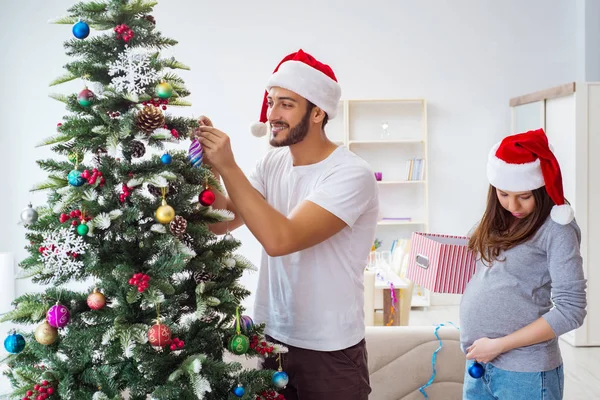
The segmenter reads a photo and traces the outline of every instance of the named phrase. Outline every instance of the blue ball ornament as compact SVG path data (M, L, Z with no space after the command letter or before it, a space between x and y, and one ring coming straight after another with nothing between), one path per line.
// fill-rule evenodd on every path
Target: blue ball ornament
M13 333L7 336L4 342L4 346L7 351L12 354L17 354L21 352L25 348L26 342L22 335L15 333Z
M161 162L166 165L167 165L171 164L172 160L172 156L170 154L166 153L161 156Z
M76 187L82 186L86 181L82 176L82 172L77 170L73 170L71 171L70 171L67 177L68 181L69 184Z
M481 378L484 374L485 370L482 364L478 363L479 362L474 362L473 364L469 366L468 371L468 373L472 378L477 379Z
M272 382L276 387L281 388L285 388L289 382L289 378L287 373L282 371L278 371L276 372L275 372L272 378Z
M87 23L83 21L78 21L80 22L75 23L72 29L72 32L75 37L79 39L83 39L87 38L90 32L90 28L88 24Z
M245 389L241 384L237 384L239 385L235 388L234 388L233 392L236 397L243 397L245 393Z

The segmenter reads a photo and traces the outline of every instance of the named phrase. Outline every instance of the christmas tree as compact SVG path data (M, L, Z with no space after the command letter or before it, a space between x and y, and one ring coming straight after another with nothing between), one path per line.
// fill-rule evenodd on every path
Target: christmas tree
M22 295L13 301L15 308L1 319L32 327L12 332L5 340L5 347L11 354L3 362L9 367L5 373L14 387L13 398L28 399L281 399L276 390L287 383L285 372L246 370L239 363L223 361L227 352L249 356L275 356L287 350L264 341L264 326L255 325L249 317L239 315L241 301L250 293L238 283L243 273L253 265L235 252L240 243L229 234L219 238L210 232L208 225L232 219L230 212L211 208L219 184L202 160L202 149L192 135L198 124L194 119L170 115L169 107L191 105L183 99L190 94L175 70L188 68L173 58L161 58L160 51L177 43L158 32L152 12L156 2L145 0L109 0L78 3L68 10L68 15L52 22L72 26L64 48L72 59L65 67L67 72L50 85L80 80L82 92L51 96L65 103L68 112L54 135L40 145L51 147L57 158L37 161L49 179L32 190L48 190L48 206L25 209L22 215L27 231L29 256L20 263L22 275L45 287L40 293ZM72 282L87 282L91 287L84 293L73 290Z

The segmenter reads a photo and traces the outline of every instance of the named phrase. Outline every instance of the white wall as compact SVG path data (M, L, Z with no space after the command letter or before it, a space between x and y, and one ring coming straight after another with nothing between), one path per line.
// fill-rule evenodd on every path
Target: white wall
M574 80L578 58L575 2L560 0L469 0L383 1L379 0L282 2L271 0L228 2L180 0L162 0L154 12L160 31L180 42L173 52L181 61L191 66L193 71L181 73L192 93L193 108L182 111L188 116L209 115L218 127L231 135L237 162L248 171L265 150L264 143L251 136L247 126L258 118L265 81L283 56L301 47L333 67L342 86L344 98L385 98L414 97L427 99L429 103L431 231L464 234L482 213L487 186L484 170L488 148L509 131L508 99L513 96ZM54 133L54 127L64 113L63 105L46 97L55 90L81 90L81 83L50 89L47 84L63 72L62 67L68 60L61 44L71 37L70 26L47 25L47 19L60 15L76 1L66 0L16 2L11 0L0 0L0 86L3 90L0 99L3 131L0 135L0 181L3 189L0 204L5 221L0 232L0 251L13 252L18 260L24 257L24 229L16 224L20 212L31 198L37 206L45 201L45 195L30 195L27 189L44 178L34 161L51 155L48 149L35 149L34 144ZM240 251L258 264L261 249L245 229L234 234L245 243ZM17 284L17 294L36 289L25 281ZM245 277L247 286L254 290L256 275Z

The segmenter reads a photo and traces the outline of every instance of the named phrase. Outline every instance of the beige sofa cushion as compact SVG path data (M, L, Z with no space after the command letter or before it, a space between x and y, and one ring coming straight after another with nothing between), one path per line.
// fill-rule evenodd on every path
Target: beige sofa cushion
M418 388L429 381L432 373L431 361L433 353L440 344L434 334L435 326L409 327L367 327L366 336L372 392L369 400L411 400L424 399ZM460 349L458 329L451 327L442 327L438 332L444 347L438 352L436 364L436 377L433 383L425 390L431 400L441 399L446 400L462 400L462 389L465 365L465 357Z

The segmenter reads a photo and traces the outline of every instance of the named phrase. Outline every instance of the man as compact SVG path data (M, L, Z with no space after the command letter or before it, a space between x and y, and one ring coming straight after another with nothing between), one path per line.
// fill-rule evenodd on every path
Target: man
M370 391L365 343L363 273L374 238L378 215L378 189L374 175L367 163L343 147L338 147L327 138L324 129L327 120L335 117L341 94L339 85L331 68L299 49L282 61L269 80L263 103L260 123L253 126L253 133L266 128L265 122L269 123L271 130L270 144L276 148L259 161L253 173L247 178L235 162L227 135L213 127L209 119L202 116L197 134L204 149L205 161L222 177L228 196L218 194L213 207L230 209L235 215L234 221L212 225L213 233L221 234L245 224L264 248L254 309L256 323L266 323L266 334L269 339L287 345L290 351L282 357L282 367L291 380L283 393L287 400L316 400L338 398L348 400L366 400ZM264 368L277 369L278 365L273 359L267 359Z

